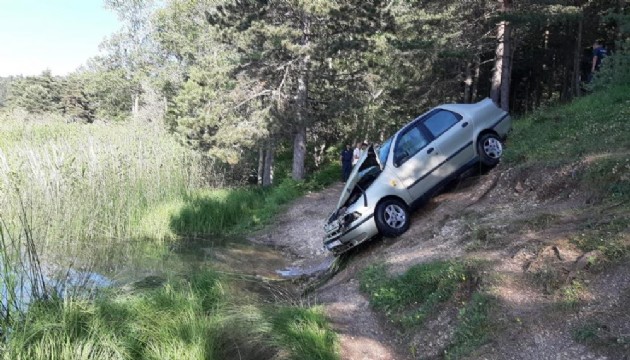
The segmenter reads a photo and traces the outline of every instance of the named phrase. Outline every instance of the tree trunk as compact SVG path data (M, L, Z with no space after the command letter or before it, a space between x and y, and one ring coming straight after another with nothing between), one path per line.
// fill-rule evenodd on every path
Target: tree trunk
M266 148L264 152L265 153L264 162L262 182L262 186L266 187L273 184L273 174L274 152L274 145L272 139L267 142Z
M263 182L263 174L265 162L265 150L263 146L262 145L259 149L258 163L257 172L257 184L262 186Z
M512 27L510 23L506 21L504 29L504 51L503 55L504 57L502 63L503 69L501 73L501 108L506 111L509 111L510 105L511 76L513 47L511 35L512 33Z
M553 97L555 88L555 78L554 80L556 70L555 53L549 46L551 34L549 20L544 33L544 48L545 50L544 55L545 63L543 69L543 79L546 79L546 88L547 89L543 88L543 96L545 91L547 91L546 99L550 101Z
M473 79L472 68L473 64L469 61L466 65L465 72L464 90L463 99L463 103L471 103L471 99L472 89Z
M480 55L482 50L482 46L481 45L478 47L478 51L476 56L475 59L473 80L471 98L471 102L476 102L476 101L478 97L478 87L480 74L481 60Z
M308 120L308 83L310 64L310 55L305 54L300 62L298 78L298 86L296 99L297 101L297 122L294 128L293 156L292 173L293 180L303 180L305 176L306 140L306 131ZM303 33L302 48L308 49L310 42L309 38L310 24L306 16L303 20Z
M133 115L137 115L139 111L139 99L140 97L138 93L136 93L132 95L132 102L133 100L132 109L132 113Z
M621 44L624 40L624 33L622 24L621 20L617 20L616 23L616 29L615 33L616 37L615 42ZM625 10L625 6L627 2L627 0L618 0L616 12L620 15L622 20L624 18ZM610 52L609 55L611 55Z
M529 112L529 106L530 90L529 92L530 85L530 81L527 81L525 84L525 88L524 90L525 94L524 99L525 97L524 106L524 112L527 113Z
M303 180L305 176L305 169L304 165L306 154L306 126L302 126L296 130L294 134L293 153L292 176L294 180Z
M568 67L566 65L562 67L562 83L561 85L559 97L562 102L570 100L571 96L570 95L571 89L570 82L570 78L568 72Z
M510 89L511 67L511 25L508 21L502 20L497 27L497 47L495 53L495 65L491 87L491 97L494 102L504 110L509 111ZM509 11L511 5L510 0L502 0L500 12L505 13Z
M495 52L495 63L491 85L491 89L490 96L495 104L500 105L501 89L501 81L503 77L502 74L504 67L503 65L505 49L504 48L504 40L505 28L506 22L502 20L497 27L497 46Z
M581 16L578 21L578 33L577 33L575 49L573 63L573 80L572 78L573 97L580 97L580 85L581 75L580 62L582 54L581 45L582 40L583 24L583 19Z

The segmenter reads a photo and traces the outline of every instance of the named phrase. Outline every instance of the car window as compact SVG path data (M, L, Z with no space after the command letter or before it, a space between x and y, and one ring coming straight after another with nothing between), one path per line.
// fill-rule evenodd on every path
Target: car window
M378 149L378 154L381 166L384 168L389 154L393 137L391 137L385 141Z
M413 126L400 136L397 141L394 152L394 165L399 166L427 145L429 141L427 138L417 126Z
M424 124L434 137L436 138L438 137L447 130L454 125L461 119L461 115L448 111L444 110L440 110L432 114L424 120Z

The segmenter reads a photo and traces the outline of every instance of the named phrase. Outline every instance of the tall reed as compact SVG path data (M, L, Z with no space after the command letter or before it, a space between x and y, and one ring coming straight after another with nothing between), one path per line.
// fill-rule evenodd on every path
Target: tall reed
M8 334L13 323L19 319L30 302L35 300L48 298L47 285L44 278L37 250L23 205L20 203L22 212L18 219L22 225L19 232L15 233L7 228L2 212L0 212L0 293L2 297L0 304L0 324L1 334Z
M201 182L201 174L198 157L180 145L168 134L156 127L133 124L94 124L90 125L49 123L3 123L0 135L0 205L4 210L8 228L19 226L19 197L22 202L35 236L46 243L67 244L82 242L97 242L109 239L130 239L142 237L162 240L167 234L147 233L148 228L137 226L146 211L162 203L180 199Z

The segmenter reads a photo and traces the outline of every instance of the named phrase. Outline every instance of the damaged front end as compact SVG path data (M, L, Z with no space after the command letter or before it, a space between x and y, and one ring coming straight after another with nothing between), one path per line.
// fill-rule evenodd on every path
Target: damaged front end
M373 207L376 205L371 203L366 191L382 172L378 156L374 149L371 145L363 154L355 166L343 190L335 211L329 217L324 227L325 232L324 245L329 251L339 254L374 235L375 226L366 226L367 222L373 218Z

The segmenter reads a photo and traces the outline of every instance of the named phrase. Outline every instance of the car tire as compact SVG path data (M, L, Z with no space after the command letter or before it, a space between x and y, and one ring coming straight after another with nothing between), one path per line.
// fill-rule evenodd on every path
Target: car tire
M375 221L380 234L386 237L396 237L402 234L408 230L410 224L409 211L406 205L402 201L391 198L390 199L386 199L378 204L375 210Z
M503 145L500 138L496 134L492 133L486 133L479 137L477 144L477 149L480 159L480 161L483 165L491 167L498 164L503 153Z

